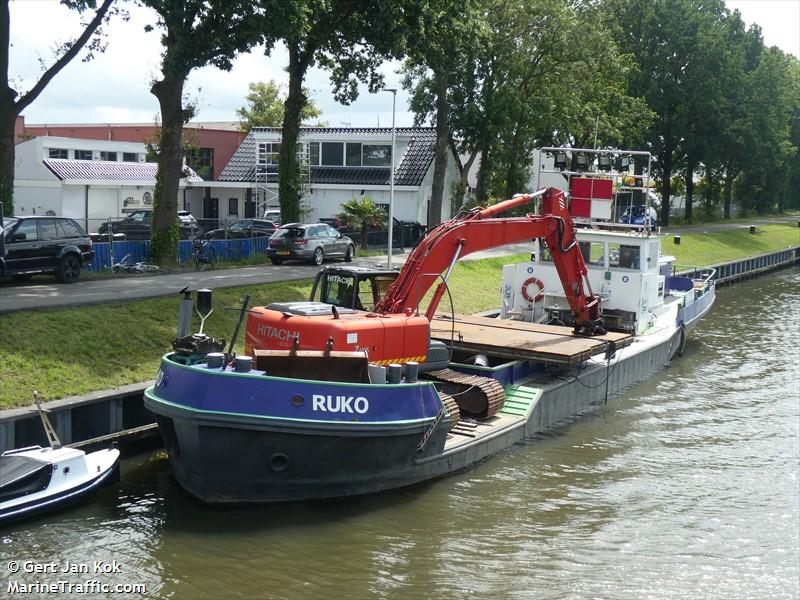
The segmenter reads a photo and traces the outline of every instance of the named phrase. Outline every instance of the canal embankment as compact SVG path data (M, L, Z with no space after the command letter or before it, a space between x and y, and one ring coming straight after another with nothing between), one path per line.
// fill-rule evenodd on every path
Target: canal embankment
M117 442L124 444L137 441L157 434L153 416L143 406L143 392L153 381L146 381L120 385L111 390L100 390L50 401L44 405L62 442L68 444L87 444ZM716 270L715 277L718 285L728 285L772 271L800 263L800 245L795 247L709 266ZM0 411L0 451L47 442L36 408L23 406ZM487 265L473 264L473 268L461 274L461 278L470 281L472 290L486 289L486 285L477 285L485 269L496 270L497 264L520 258L512 256L486 259ZM171 314L176 302L161 299L157 312L163 341L169 339L177 314ZM288 287L275 290L277 297L303 299L307 294L306 284L291 282ZM219 311L222 317L217 331L227 331L232 328L224 326L234 318L233 312ZM98 362L103 360L104 349L96 348ZM236 292L230 291L231 297L221 299L222 303L233 301ZM119 351L125 352L124 343L125 336L121 336ZM133 320L146 319L143 314ZM161 356L154 347L154 356ZM147 373L154 373L156 369L152 367ZM489 286L493 293L496 286ZM457 279L453 285L460 285Z

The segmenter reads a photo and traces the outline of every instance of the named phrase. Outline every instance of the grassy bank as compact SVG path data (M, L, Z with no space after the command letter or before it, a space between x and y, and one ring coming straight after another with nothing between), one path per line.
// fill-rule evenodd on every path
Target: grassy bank
M178 305L177 296L109 305L13 313L0 316L0 407L31 404L32 389L38 389L46 400L90 392L154 378L160 356L170 348L170 341L174 337ZM800 229L788 225L759 226L759 233L753 236L745 229L708 233L682 233L682 244L676 247L670 240L665 241L664 252L675 255L681 265L706 265L769 252L800 244ZM525 260L529 255L522 254L477 261L461 261L454 270L450 287L457 313L472 313L497 306L503 264ZM240 288L222 289L215 292L215 310L206 323L206 332L219 337L228 337L232 333L238 313L222 309L236 306L242 294L251 293L253 304L306 299L310 290L310 279ZM449 299L445 294L439 309L450 312Z

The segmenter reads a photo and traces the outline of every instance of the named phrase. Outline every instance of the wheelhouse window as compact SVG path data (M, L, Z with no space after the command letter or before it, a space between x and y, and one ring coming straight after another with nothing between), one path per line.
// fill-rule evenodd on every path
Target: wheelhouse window
M58 159L68 159L68 150L61 148L49 148L49 158Z
M75 150L75 160L93 160L93 152L90 150Z
M590 267L595 266L604 267L604 242L579 242L579 247L585 263Z
M617 268L638 270L640 267L640 247L613 243L609 245L609 266Z

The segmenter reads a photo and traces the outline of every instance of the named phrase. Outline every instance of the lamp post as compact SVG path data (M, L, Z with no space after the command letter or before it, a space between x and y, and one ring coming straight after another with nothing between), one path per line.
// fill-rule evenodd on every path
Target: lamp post
M393 210L394 188L394 176L395 162L394 158L395 150L395 112L397 88L384 88L383 91L393 93L392 114L391 157L390 168L390 193L388 219L388 237L387 260L387 267L391 268L392 262L392 249L393 227Z

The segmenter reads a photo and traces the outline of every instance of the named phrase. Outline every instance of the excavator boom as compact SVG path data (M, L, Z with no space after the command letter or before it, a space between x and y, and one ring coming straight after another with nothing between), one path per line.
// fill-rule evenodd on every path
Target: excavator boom
M539 238L543 239L550 250L567 298L576 320L576 332L588 335L603 333L599 297L591 293L587 277L587 269L575 237L575 231L564 193L554 188L548 188L534 194L524 194L490 207L474 210L443 223L427 233L408 258L398 278L374 310L381 314L410 314L416 310L427 292L438 279L442 278L433 295L426 311L426 318L432 319L446 287L446 280L455 262L466 255L482 250ZM495 216L529 203L538 196L542 197L542 214L500 218ZM441 275L447 269L446 275Z

